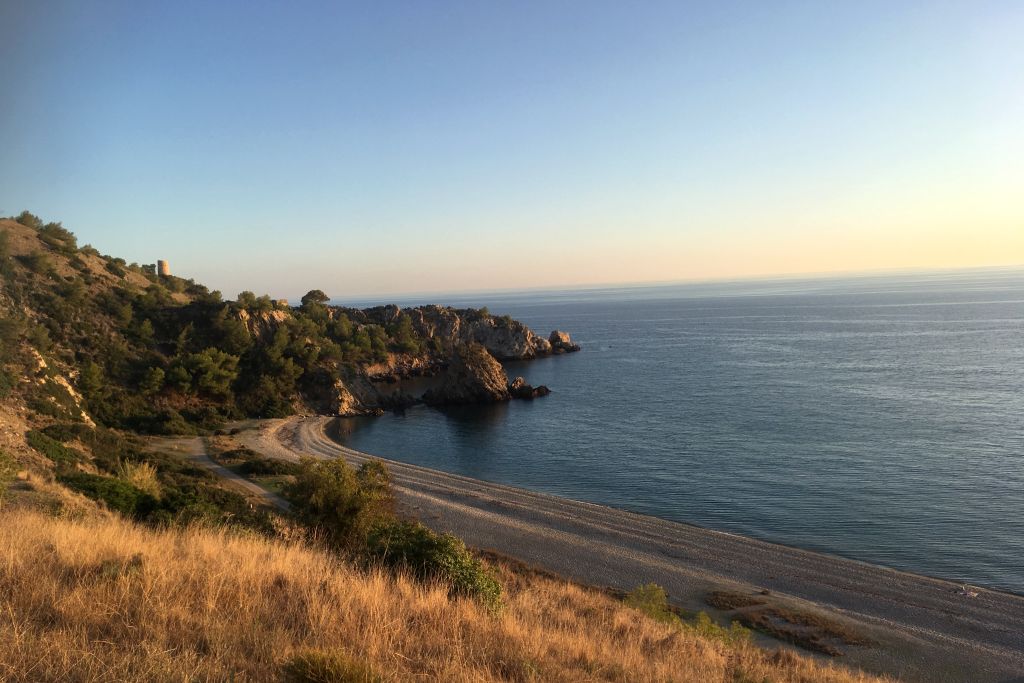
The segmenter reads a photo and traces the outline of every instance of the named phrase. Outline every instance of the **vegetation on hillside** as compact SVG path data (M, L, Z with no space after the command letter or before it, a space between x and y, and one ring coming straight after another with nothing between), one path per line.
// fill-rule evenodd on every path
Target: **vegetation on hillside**
M293 309L244 291L232 302L190 280L158 276L153 267L130 264L79 244L72 232L24 212L13 223L0 221L0 419L19 426L0 432L0 445L14 445L16 458L0 447L0 681L280 680L329 682L431 680L869 681L869 677L827 667L786 652L768 653L753 646L745 628L721 628L702 613L693 620L680 618L658 586L642 586L621 603L602 593L481 559L458 538L396 516L388 469L374 460L355 469L342 460L269 461L244 447L214 448L218 461L245 476L274 478L291 507L285 515L224 486L210 471L178 453L159 448L138 433L191 434L214 431L232 417L286 415L351 370L394 354L440 354L437 337L420 336L406 313L380 325L364 312L329 307L327 295L314 289ZM207 441L233 443L221 432ZM161 440L164 446L190 440Z
M450 594L447 588L380 571L365 571L332 555L300 544L197 528L155 531L110 518L73 521L27 512L10 512L0 517L0 585L10 588L0 593L0 679L12 681L180 681L184 680L403 681L653 681L850 683L880 680L782 651L770 652L744 642L732 643L658 622L604 594L552 578L504 574L511 588L500 613Z
M58 223L47 223L25 211L11 222L0 226L0 320L0 396L15 389L18 375L35 373L33 351L72 374L88 415L105 426L159 434L188 434L216 429L224 420L243 417L277 417L293 414L304 402L315 401L354 368L385 360L389 353L419 354L441 359L442 340L418 333L406 311L386 323L369 311L328 306L328 297L318 289L306 294L298 307L289 307L249 291L241 292L233 302L193 280L158 275L152 266L129 263L78 244L75 235ZM80 408L60 389L45 381L26 388L37 410L62 419L79 419ZM19 239L15 251L11 233L34 235L34 240Z

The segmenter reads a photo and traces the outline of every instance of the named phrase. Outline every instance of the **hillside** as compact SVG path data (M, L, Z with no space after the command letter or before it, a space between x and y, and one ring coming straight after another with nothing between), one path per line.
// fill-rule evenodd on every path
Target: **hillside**
M471 601L450 598L444 588L377 571L363 571L322 552L301 545L196 529L153 532L114 519L58 520L29 512L0 516L0 585L18 589L4 593L0 624L0 679L14 681L122 680L141 681L221 680L372 681L651 681L851 683L878 679L837 669L785 652L770 653L746 643L663 624L605 595L551 577L502 571L508 592L506 608L496 616Z
M427 306L404 310L392 305L361 310L327 305L328 297L318 290L310 291L296 307L245 291L231 301L192 280L157 275L153 266L142 266L102 254L88 246L79 247L75 236L58 223L45 223L27 212L14 219L0 219L0 362L5 368L0 391L20 394L35 410L59 419L84 421L153 434L195 433L218 428L225 420L249 417L279 417L304 411L341 415L370 413L415 402L417 398L396 393L386 382L397 377L442 371L456 346L477 342L499 359L530 358L572 348L555 335L555 346L516 321L481 310Z

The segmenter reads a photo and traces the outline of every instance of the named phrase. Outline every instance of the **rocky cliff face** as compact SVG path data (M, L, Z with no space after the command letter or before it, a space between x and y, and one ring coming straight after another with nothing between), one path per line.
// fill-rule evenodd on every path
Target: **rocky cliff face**
M530 359L552 353L550 341L537 335L525 325L506 316L498 317L472 309L458 309L433 305L402 309L392 304L363 310L345 309L346 314L356 322L366 322L385 326L395 323L402 313L409 315L416 333L423 337L440 340L447 351L451 352L457 346L475 343L481 345L499 361Z
M435 359L428 356L399 353L389 353L386 360L365 366L366 375L374 382L391 382L400 378L426 376L434 375L441 370L441 364Z
M321 385L315 392L316 397L308 407L319 414L341 416L382 415L385 398L361 371L347 371L342 373L342 377Z
M285 310L257 311L250 312L243 309L237 312L237 316L245 326L250 335L257 339L266 339L273 336L278 327L290 317L290 313Z
M428 391L422 399L429 405L448 405L502 402L510 399L507 377L500 363L481 344L469 344L455 349L443 383L439 388Z

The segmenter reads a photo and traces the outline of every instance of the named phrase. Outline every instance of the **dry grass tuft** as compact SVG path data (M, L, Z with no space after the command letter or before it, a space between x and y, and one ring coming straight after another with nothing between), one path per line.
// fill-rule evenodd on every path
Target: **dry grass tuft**
M331 681L670 681L867 682L876 678L788 654L779 657L750 645L731 646L657 623L601 593L541 575L523 581L508 592L505 610L495 617L474 602L450 598L444 587L426 586L379 572L360 572L329 555L299 544L201 529L156 532L118 519L57 519L29 510L8 509L0 519L0 681L49 681L318 680Z

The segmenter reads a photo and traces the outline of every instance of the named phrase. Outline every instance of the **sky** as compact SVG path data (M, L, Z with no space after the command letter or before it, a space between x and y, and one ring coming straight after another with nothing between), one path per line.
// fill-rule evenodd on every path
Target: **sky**
M175 272L232 295L244 289L290 298L316 287L337 298L424 292L450 292L905 269L1024 265L1024 2L600 2L264 2L35 0L0 2L0 216L27 210L62 223L101 251L145 264L167 258Z

